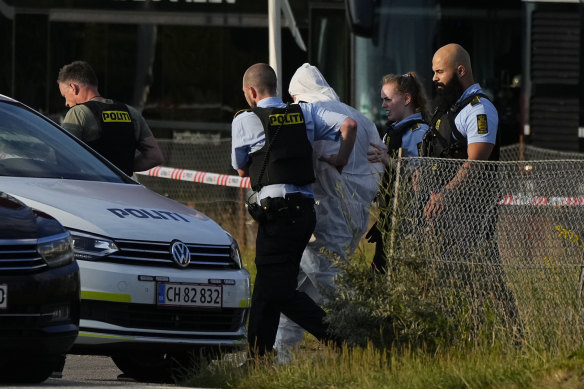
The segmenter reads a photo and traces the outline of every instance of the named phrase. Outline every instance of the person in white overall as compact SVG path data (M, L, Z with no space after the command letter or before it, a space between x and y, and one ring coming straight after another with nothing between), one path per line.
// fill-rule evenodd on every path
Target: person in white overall
M369 163L367 153L373 144L381 148L385 148L375 124L355 109L341 102L337 94L329 85L317 67L305 63L294 73L289 86L289 92L295 103L302 102L312 103L328 110L346 115L358 123L357 137L349 161L341 173L333 166L319 159L338 152L340 142L326 140L313 142L313 163L316 181L313 185L316 203L316 225L313 236L302 255L298 280L298 290L306 293L317 303L322 305L324 301L321 289L334 287L334 279L338 271L333 262L333 257L344 259L350 257L354 252L361 238L368 228L370 207L378 190L384 167L382 163ZM298 345L305 331L282 314L280 319L275 346L279 363L287 363L290 358L290 350Z

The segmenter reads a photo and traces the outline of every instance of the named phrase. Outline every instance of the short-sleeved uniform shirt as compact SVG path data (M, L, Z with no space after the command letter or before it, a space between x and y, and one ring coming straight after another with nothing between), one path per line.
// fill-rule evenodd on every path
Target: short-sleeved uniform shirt
M62 127L80 139L85 142L90 142L99 139L101 135L101 129L96 118L90 108L82 104L77 104L69 109L62 123ZM154 135L143 117L135 108L127 105L132 120L135 124L135 130L137 147L140 151L140 144L143 139ZM113 105L112 99L102 99L98 101Z
M249 161L249 155L263 147L265 143L265 134L264 129L258 116L249 110L237 115L232 123L232 168L237 169L244 169ZM327 110L312 104L300 103L306 126L308 140L312 143L316 140L338 140L340 135L340 127L347 116ZM302 186L298 186L290 184L275 184L264 186L258 193L258 200L269 197L285 197L286 194L298 192L304 196L313 198L314 196L311 184ZM277 107L282 108L286 106L280 97L269 97L258 102L258 107L264 108Z
M486 143L495 144L496 140L498 124L498 114L496 108L489 100L479 96L479 103L467 104L459 113L455 119L455 124L457 129L467 140L467 144L476 143ZM479 93L484 93L477 82L466 89L458 101L461 101L470 96Z

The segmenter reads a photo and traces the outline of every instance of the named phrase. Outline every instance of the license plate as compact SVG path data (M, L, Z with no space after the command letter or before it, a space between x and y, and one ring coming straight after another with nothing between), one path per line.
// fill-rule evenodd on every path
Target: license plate
M158 283L157 288L157 306L164 306L197 307L222 307L222 285L197 284L175 283Z
M8 287L7 284L0 284L0 309L7 309L7 291Z

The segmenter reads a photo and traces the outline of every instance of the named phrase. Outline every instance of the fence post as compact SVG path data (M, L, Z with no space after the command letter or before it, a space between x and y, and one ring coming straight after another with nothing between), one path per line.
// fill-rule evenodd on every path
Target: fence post
M396 241L397 237L397 218L398 200L400 181L400 174L402 159L402 154L403 148L399 147L397 157L397 165L395 171L394 194L393 198L392 211L390 243L389 253L390 259L393 255L395 250Z

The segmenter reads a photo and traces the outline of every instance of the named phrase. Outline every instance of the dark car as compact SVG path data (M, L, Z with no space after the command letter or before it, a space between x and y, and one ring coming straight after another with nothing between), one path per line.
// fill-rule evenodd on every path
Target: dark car
M73 256L72 241L70 235L57 220L42 212L32 209L13 197L0 192L0 382L43 382L63 360L65 354L72 346L78 334L80 302L80 283L79 268Z

